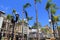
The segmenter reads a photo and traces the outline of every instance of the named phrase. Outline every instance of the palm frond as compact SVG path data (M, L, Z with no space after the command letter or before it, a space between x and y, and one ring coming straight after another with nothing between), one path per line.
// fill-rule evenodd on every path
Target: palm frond
M54 14L56 13L56 9L51 9L51 13Z
M35 2L37 2L41 3L41 0L35 0Z
M59 21L59 17L57 16L53 16L53 18L54 22L58 22Z
M55 8L56 6L56 4L52 3L51 2L50 8Z
M29 20L27 21L32 20L33 17L28 17L27 20Z
M26 18L28 18L28 14L26 10L24 10L24 11Z
M45 9L48 10L51 4L48 2L47 3Z
M30 3L26 3L23 7L23 8L27 8L28 7L32 5Z
M52 2L52 0L48 0L48 2Z
M15 14L16 14L16 10L14 9L11 11Z

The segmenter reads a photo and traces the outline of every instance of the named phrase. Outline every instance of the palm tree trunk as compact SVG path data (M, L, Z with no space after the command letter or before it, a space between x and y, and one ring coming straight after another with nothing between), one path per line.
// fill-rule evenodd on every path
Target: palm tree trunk
M47 10L48 14L49 20L51 20L51 12L50 14L49 10ZM52 30L52 25L51 21L49 23Z
M35 9L36 13L36 19L37 31L37 40L39 40L39 34L38 23L38 13L36 5L36 1L34 0Z
M53 30L52 27L51 16L51 14L49 10L47 10L49 19L50 21L49 22L51 30ZM52 36L53 36L52 32L51 35Z
M14 31L15 23L13 23L12 31L12 35L11 40L14 40Z
M53 33L55 39L55 29L53 17L52 12L51 15L51 19L52 21Z
M23 8L22 19L22 39L24 40L24 35L23 31L24 23L24 10Z
M8 30L7 36L8 40L9 40L9 21L8 19L8 23L7 32Z

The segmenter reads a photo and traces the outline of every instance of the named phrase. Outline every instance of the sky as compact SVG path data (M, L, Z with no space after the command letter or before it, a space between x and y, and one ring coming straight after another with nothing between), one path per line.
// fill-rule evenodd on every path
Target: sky
M12 15L12 10L15 9L16 9L17 12L20 16L20 20L22 17L22 12L23 6L24 4L29 3L31 4L31 7L27 8L26 9L28 13L28 15L33 17L33 19L29 21L29 25L32 26L36 20L34 19L36 19L35 15L36 17L35 13L34 0L0 0L0 11L3 11L7 14L5 15L10 14ZM49 21L47 20L49 20L47 11L45 9L46 4L47 0L42 0L42 2L41 3L37 3L38 16L38 20L42 26L49 25ZM53 4L54 3L59 7L60 7L60 0L53 0ZM56 11L56 15L60 15L60 10L59 9Z

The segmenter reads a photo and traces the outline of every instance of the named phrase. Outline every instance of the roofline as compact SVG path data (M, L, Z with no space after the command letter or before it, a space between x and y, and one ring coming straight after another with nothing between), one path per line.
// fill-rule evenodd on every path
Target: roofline
M3 11L0 11L0 13L5 14Z

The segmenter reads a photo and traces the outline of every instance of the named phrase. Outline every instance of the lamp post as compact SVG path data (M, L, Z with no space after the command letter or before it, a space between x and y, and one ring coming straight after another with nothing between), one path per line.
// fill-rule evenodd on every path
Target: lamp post
M12 37L11 37L11 40L13 40L14 37L14 27L15 27L15 23L18 21L18 18L19 18L19 14L15 14L15 16L16 18L14 18L14 16L13 15L11 21L13 25L13 27L12 27ZM15 19L15 20L14 20Z

